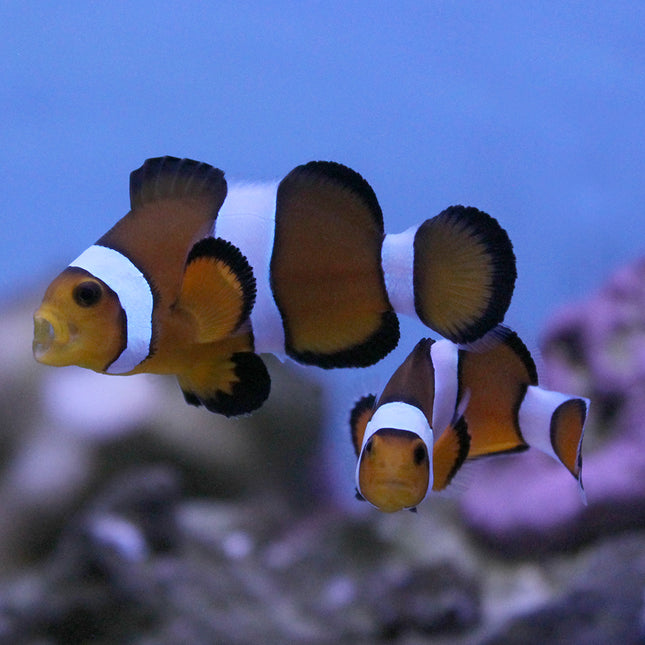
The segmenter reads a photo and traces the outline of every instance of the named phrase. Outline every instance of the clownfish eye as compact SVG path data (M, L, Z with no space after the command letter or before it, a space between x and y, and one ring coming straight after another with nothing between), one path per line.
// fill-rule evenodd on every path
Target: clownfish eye
M77 304L82 307L90 307L98 303L102 295L102 291L101 287L98 283L91 281L85 281L76 286L73 291L73 298L76 303Z
M373 443L372 439L368 440L368 441L365 446L365 450L366 454L371 454L373 447Z
M427 457L427 452L425 446L419 445L414 449L413 456L414 462L416 465L420 465L426 461Z

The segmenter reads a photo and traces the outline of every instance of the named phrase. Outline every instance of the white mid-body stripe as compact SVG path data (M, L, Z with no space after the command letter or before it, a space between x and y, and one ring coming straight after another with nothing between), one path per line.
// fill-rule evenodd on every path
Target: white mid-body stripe
M433 483L432 457L434 441L433 431L424 414L418 407L402 402L390 402L378 407L366 427L356 468L355 478L357 487L360 493L359 473L361 461L366 444L375 433L384 428L389 428L408 431L416 434L425 442L428 453L429 461L429 481L428 490L424 499L428 496L432 489Z
M419 226L414 226L401 233L397 234L387 234L384 239L382 249L382 263L386 287L391 305L397 313L410 316L417 319L414 300L414 246L414 238Z
M126 315L127 327L127 344L125 349L107 369L107 373L122 374L131 371L149 355L152 336L153 296L149 283L141 271L126 257L114 249L93 244L68 266L84 269L102 281L117 294L120 304Z
M459 354L458 346L448 340L442 340L431 344L430 353L434 370L435 384L435 393L433 407L433 426L439 434L448 426L453 419L457 407L458 385L458 366Z
M263 184L234 185L230 187L227 197L220 211L215 224L214 236L223 238L238 247L250 264L256 281L256 300L251 315L256 353L272 353L283 359L285 355L285 340L283 322L272 292L270 281L270 264L275 234L275 218L277 183Z

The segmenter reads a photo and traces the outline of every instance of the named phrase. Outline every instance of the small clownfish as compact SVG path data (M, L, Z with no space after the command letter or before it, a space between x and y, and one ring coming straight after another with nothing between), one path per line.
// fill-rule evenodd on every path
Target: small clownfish
M516 274L515 259L509 237L494 218L474 208L454 206L401 234L385 235L381 208L369 184L355 171L334 162L312 162L295 168L279 184L258 193L255 203L249 203L247 189L234 187L229 193L222 171L191 160L163 157L148 160L130 175L131 210L50 284L34 317L34 356L49 366L77 365L109 374L162 373L175 374L187 402L229 416L252 412L264 402L270 392L270 377L259 353L272 353L322 368L367 366L378 362L399 343L398 313L415 316L433 329L456 342L469 342L480 337L502 320L512 296Z
M589 403L587 399L539 388L536 366L528 350L514 331L499 327L479 347L465 348L445 340L437 342L422 340L391 378L376 406L374 397L365 397L356 404L351 416L352 440L358 459L356 475L357 494L381 510L388 511L409 507L412 496L402 491L416 489L416 503L425 498L430 490L442 490L452 479L464 461L491 455L518 452L534 447L556 459L576 478L583 501L585 496L582 480L582 442ZM431 432L422 438L427 448L440 455L445 448L443 442L454 443L451 434L455 416L462 422L468 435L467 450L456 461L448 477L442 476L435 482L413 467L414 455L410 453L411 444L409 417L420 409L418 392L422 382L426 384L424 417L431 428L448 427L433 446ZM378 437L381 445L380 462L374 460L366 445ZM404 474L404 482L390 486L392 470ZM390 405L385 422L381 410ZM399 377L407 372L406 379Z
M449 423L443 426L443 431L435 443L434 436L433 408L437 405L435 376L430 351L433 340L423 338L389 380L378 401L374 395L365 396L355 405L350 418L353 445L358 459L356 471L357 495L385 513L406 509L413 510L433 491L441 491L447 487L467 457L471 440L462 414L467 395L461 406L456 407Z

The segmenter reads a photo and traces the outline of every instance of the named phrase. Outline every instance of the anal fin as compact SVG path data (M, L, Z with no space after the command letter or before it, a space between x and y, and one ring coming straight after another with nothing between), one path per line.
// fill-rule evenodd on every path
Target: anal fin
M250 413L259 408L270 395L270 377L266 367L260 356L250 351L239 351L221 354L198 363L188 372L178 375L178 381L186 402L192 405L202 405L212 412L231 417Z

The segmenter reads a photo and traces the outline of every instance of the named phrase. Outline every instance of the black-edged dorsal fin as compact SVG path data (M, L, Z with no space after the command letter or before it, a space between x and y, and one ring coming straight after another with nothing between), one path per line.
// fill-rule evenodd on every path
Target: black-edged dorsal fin
M130 174L130 198L132 211L148 203L168 199L181 199L187 197L198 197L202 195L211 195L221 202L213 214L214 220L226 194L226 184L223 171L208 164L190 159L166 156L147 159L142 166Z
M425 415L431 425L435 391L435 376L430 349L435 340L428 338L421 338L400 366L393 372L378 401L378 406L391 402L404 402L419 408Z
M527 444L522 435L518 417L519 409L528 387L537 384L537 369L529 351L515 332L502 327L495 341L481 351L460 349L458 373L459 398L468 392L470 396L469 402L464 414L471 438L469 458L508 452L515 452L527 449Z
M172 157L161 157L148 160L130 175L130 196L132 209L98 240L97 244L114 249L127 257L145 275L155 294L155 304L169 306L177 300L185 263L189 251L198 240L210 235L219 210L226 196L227 188L222 171L200 162Z
M271 287L284 324L287 354L299 362L324 367L364 367L375 363L395 348L399 338L398 320L388 299L381 261L384 232L382 212L375 194L363 177L353 170L335 162L314 161L295 168L280 183L277 191L275 237L271 263Z
M538 376L536 364L530 352L523 341L520 338L516 332L504 326L505 333L500 341L511 349L522 363L525 369L528 380L528 384L533 385L538 385Z

